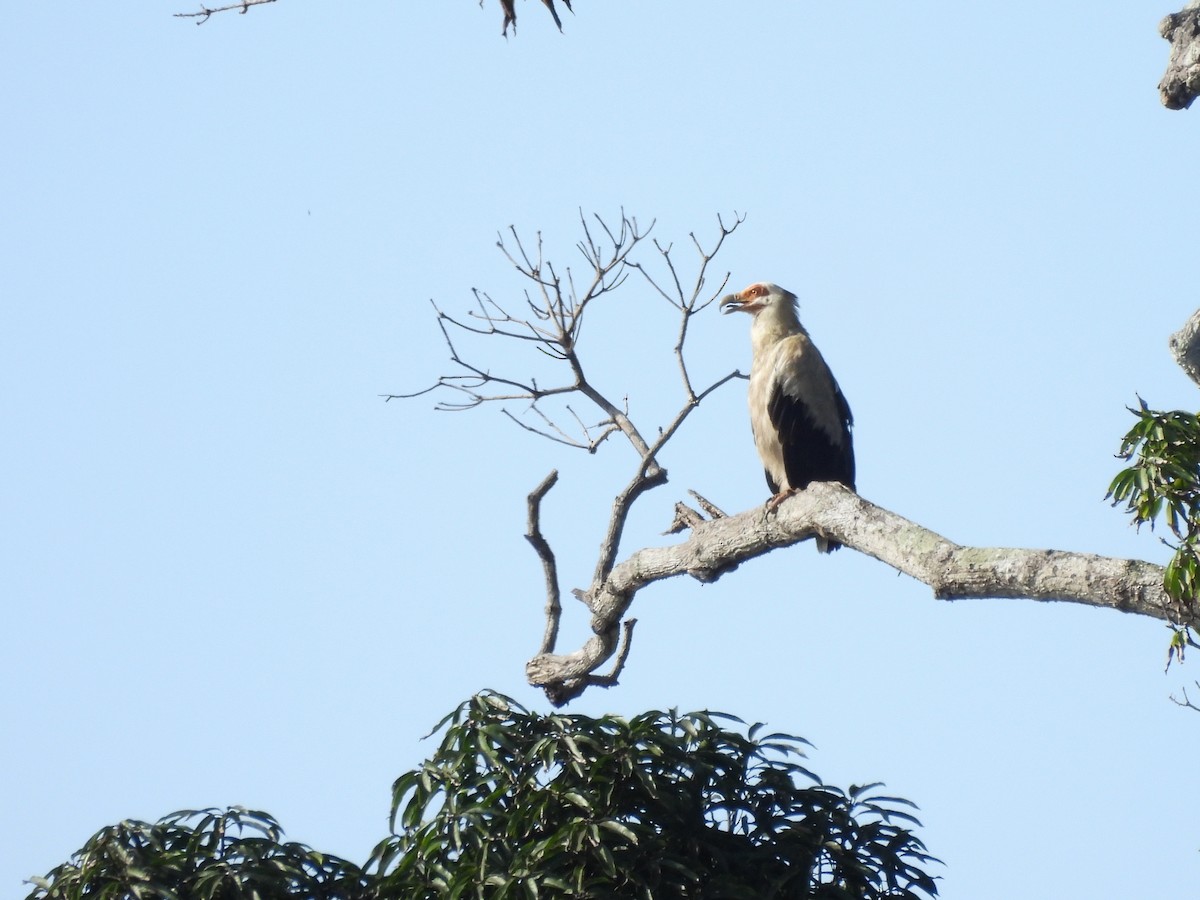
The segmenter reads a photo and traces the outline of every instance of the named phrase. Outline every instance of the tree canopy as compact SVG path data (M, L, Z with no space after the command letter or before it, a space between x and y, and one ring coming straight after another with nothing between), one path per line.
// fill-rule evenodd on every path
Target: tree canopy
M326 898L340 900L454 897L829 898L920 898L937 896L931 857L910 828L918 824L908 801L881 793L879 784L853 785L844 790L823 783L802 762L807 741L716 713L649 712L633 717L538 714L497 693L485 692L468 699L438 724L442 742L425 764L398 777L392 789L391 830L364 867L285 839L271 815L239 808L176 812L153 824L126 821L101 830L65 863L38 880L27 900L81 900L85 898Z

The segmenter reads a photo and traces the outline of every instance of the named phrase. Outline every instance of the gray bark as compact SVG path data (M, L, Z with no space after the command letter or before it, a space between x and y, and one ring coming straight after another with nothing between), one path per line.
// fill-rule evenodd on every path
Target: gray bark
M1180 330L1169 337L1169 346L1175 358L1177 363L1193 382L1200 386L1200 310L1196 310Z
M834 483L814 483L767 513L763 507L706 522L694 528L688 539L676 545L641 549L613 568L606 580L580 596L592 612L593 636L578 650L567 654L541 653L527 663L528 681L545 689L551 698L569 699L581 691L592 674L617 651L620 623L638 590L659 580L685 574L708 583L755 557L821 534L873 557L928 585L937 599L1014 598L1082 603L1194 626L1199 622L1178 622L1176 611L1163 588L1163 568L1147 562L1052 550L965 547L881 507Z
M1167 69L1159 86L1161 102L1169 109L1187 109L1200 91L1200 0L1190 0L1180 12L1167 15L1160 23L1159 30L1162 37L1172 43Z

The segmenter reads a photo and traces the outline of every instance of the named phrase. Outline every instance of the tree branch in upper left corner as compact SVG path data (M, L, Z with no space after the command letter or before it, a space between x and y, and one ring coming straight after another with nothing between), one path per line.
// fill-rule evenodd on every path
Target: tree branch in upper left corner
M235 10L245 15L251 6L277 2L275 0L239 0L237 2L210 8L201 4L199 11L190 13L174 13L175 18L196 18L198 25L204 24L213 14ZM514 0L500 0L503 21L502 26L502 35L507 37L510 24L515 37L517 13ZM555 0L541 0L560 33L563 29L561 19L555 6ZM565 7L573 13L572 0L562 0ZM479 0L480 7L484 6L484 0Z
M233 3L218 7L209 8L201 4L200 12L186 13L175 13L174 17L185 18L198 18L197 25L202 25L214 14L237 9L242 14L247 13L250 7L275 2L277 0L239 0L239 2Z

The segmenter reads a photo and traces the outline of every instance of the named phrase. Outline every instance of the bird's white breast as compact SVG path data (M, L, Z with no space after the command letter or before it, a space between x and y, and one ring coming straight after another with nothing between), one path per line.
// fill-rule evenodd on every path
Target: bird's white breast
M751 370L748 397L754 440L763 465L773 481L783 490L792 487L787 480L784 448L769 413L769 405L776 389L801 402L814 425L824 431L836 446L845 443L845 429L842 423L833 378L819 352L804 332L781 336L765 332L756 343Z
M783 449L776 430L770 419L768 407L777 380L782 342L777 342L766 348L756 348L751 368L748 396L752 430L757 450L764 467L771 478L783 491L789 488L785 468Z

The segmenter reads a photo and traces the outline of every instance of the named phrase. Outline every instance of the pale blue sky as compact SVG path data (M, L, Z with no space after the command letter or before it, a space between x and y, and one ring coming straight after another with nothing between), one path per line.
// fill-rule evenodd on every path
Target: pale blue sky
M622 206L681 249L737 209L748 217L717 262L736 287L766 279L788 286L854 407L861 493L962 543L1048 547L1165 560L1165 549L1102 502L1136 392L1157 406L1196 408L1196 390L1172 365L1165 339L1198 305L1189 265L1195 225L1176 178L1197 153L1195 116L1161 109L1155 88L1168 48L1155 32L1162 2L759 4L579 0L559 36L538 3L522 3L519 36L502 40L496 3L276 4L196 26L169 15L193 4L20 4L0 32L6 135L0 152L0 412L4 421L0 590L5 610L0 701L0 894L14 896L106 824L196 806L246 804L278 815L291 838L361 861L385 831L390 780L432 751L420 736L470 692L488 686L545 710L522 673L541 636L542 574L523 538L525 494L555 465L563 472L544 514L567 587L586 584L608 506L634 461L622 446L589 459L518 431L493 410L435 414L430 399L384 404L378 394L422 387L447 368L428 300L463 311L476 287L509 299L523 288L493 245L498 229L543 230L551 259L573 264L579 208L615 217ZM579 712L715 708L810 738L813 769L835 784L879 780L918 803L948 898L1176 897L1200 881L1200 826L1186 792L1200 721L1166 699L1200 675L1192 664L1162 675L1167 630L1157 623L1082 607L1014 601L935 602L927 589L850 550L826 559L806 545L746 564L714 586L669 582L638 596L639 631L621 686L578 701ZM672 483L644 500L626 547L654 543L689 486L734 512L766 499L738 383L706 403L665 456ZM675 410L671 322L661 303L632 281L584 337L594 376L652 430ZM749 362L746 319L698 318L691 346L697 372L715 377ZM564 647L585 632L572 609Z

